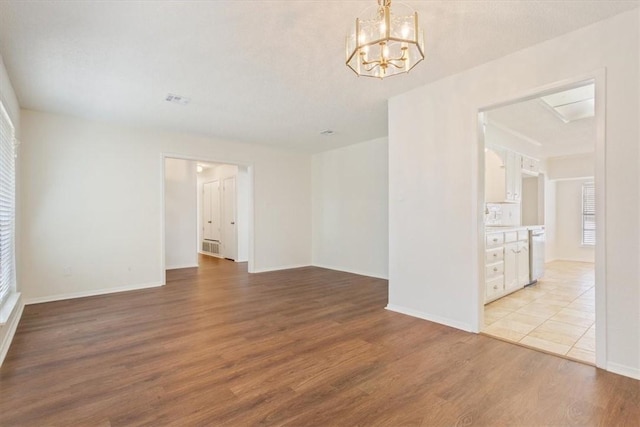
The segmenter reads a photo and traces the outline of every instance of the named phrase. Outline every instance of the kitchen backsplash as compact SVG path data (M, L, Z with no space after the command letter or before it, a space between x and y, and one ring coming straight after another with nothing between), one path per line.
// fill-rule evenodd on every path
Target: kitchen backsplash
M520 203L487 203L485 211L485 225L502 226L515 226L520 225L521 219Z

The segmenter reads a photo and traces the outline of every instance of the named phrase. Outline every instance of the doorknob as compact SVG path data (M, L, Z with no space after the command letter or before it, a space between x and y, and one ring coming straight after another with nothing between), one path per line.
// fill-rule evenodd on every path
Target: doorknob
M235 221L234 223L232 220L231 225L235 225Z
M213 222L211 221L206 221L210 224Z

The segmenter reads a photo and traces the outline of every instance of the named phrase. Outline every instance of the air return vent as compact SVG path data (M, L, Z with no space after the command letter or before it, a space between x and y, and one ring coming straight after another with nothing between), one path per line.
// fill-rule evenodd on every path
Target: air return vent
M169 102L181 105L186 105L190 102L190 98L189 98L179 95L168 93L165 99L165 100Z
M216 255L220 255L220 243L216 241L208 241L206 240L202 242L202 251L208 253Z

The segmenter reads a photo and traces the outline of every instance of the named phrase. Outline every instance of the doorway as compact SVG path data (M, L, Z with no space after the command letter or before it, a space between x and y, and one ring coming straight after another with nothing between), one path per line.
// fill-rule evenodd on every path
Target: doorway
M481 110L478 117L481 128L481 188L483 204L481 208L480 289L483 317L480 331L491 336L590 364L601 364L604 359L604 339L599 343L595 337L604 338L604 300L597 297L604 295L604 248L597 246L604 236L603 173L604 134L603 103L595 93L602 94L602 88L595 77L556 86L514 101Z
M242 166L229 164L206 162L197 162L197 192L199 243L199 253L206 255L224 258L239 262L244 262L248 260L248 212L249 202L248 198L249 188L248 169Z
M197 267L203 255L217 257L235 262L249 262L248 271L252 270L251 248L252 244L252 232L251 221L253 217L251 196L252 168L246 165L223 163L185 158L163 156L163 247L164 263L163 270Z

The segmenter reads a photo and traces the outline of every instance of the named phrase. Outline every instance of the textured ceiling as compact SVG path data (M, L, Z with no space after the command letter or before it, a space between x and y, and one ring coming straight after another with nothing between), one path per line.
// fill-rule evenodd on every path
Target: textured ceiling
M596 135L596 117L586 118L565 123L544 106L539 98L529 100L509 105L486 112L487 121L503 131L516 136L524 136L528 141L518 150L525 154L542 159L591 152L595 151Z
M132 125L187 132L315 152L387 135L387 99L391 96L639 6L637 1L408 1L420 14L426 38L426 60L410 73L382 81L356 77L344 64L344 37L356 15L376 1L124 1L0 1L0 50L22 107ZM192 98L188 106L173 105L164 100L168 92ZM327 128L336 131L333 136L323 137L318 134Z

